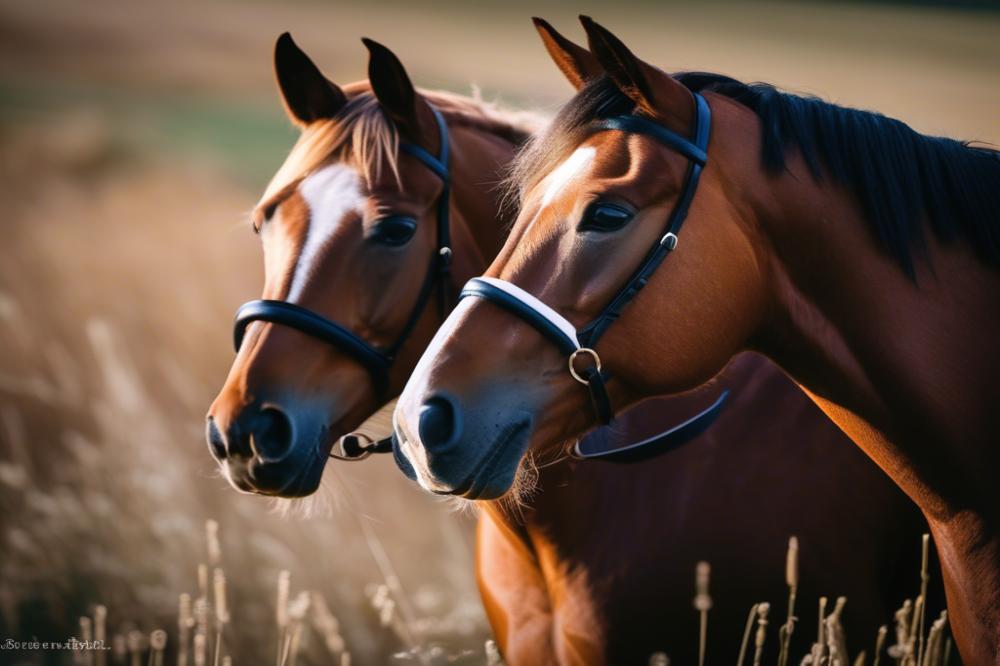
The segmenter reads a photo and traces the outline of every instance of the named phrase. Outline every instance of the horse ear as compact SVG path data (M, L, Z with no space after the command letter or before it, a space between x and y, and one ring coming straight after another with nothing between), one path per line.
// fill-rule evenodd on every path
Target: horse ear
M674 120L680 126L675 129L689 130L694 114L694 98L690 91L668 74L636 57L615 35L586 16L579 17L587 33L590 50L621 92L633 100L642 112L669 122Z
M546 49L553 60L575 89L579 90L591 79L603 74L603 69L591 52L567 39L559 33L545 20L534 16L532 20L539 34Z
M325 78L316 66L302 50L296 45L289 33L285 32L277 39L274 56L274 65L280 91L289 116L296 124L305 125L317 120L334 117L347 102L346 96L338 86Z
M369 51L368 77L371 87L382 108L401 132L412 140L418 140L433 132L436 125L430 106L415 89L403 65L394 53L383 45L368 38L361 39Z

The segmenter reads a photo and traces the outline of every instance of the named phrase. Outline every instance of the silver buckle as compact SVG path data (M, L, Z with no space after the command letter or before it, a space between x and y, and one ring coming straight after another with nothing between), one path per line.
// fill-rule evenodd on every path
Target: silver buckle
M573 378L580 383L588 386L590 382L579 374L574 367L574 362L578 355L585 353L590 355L594 362L597 372L600 372L602 368L600 357L594 349L585 347L577 348L569 357L568 362L569 370Z
M672 232L668 232L660 239L660 245L666 247L668 251L672 251L676 248L678 241L678 237Z

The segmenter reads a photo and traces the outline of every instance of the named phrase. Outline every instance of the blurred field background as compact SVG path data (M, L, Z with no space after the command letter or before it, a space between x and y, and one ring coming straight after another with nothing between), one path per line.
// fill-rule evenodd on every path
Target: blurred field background
M273 662L278 638L274 609L280 570L290 571L291 591L313 590L324 598L356 663L385 663L414 645L440 645L436 658L480 664L489 633L474 586L472 522L422 493L385 460L327 468L332 508L308 518L276 514L270 501L235 494L218 475L202 441L203 417L231 362L230 321L236 305L259 294L262 261L244 217L295 138L276 97L270 62L274 38L287 29L330 77L341 84L364 77L363 34L394 48L420 86L481 94L514 107L553 110L570 92L537 40L527 17L536 13L581 40L574 15L588 12L621 35L643 57L668 69L717 71L884 112L929 133L1000 143L1000 16L994 3L964 3L962 8L906 3L596 3L460 2L180 1L158 3L0 0L0 200L3 204L0 259L0 638L63 640L80 635L79 618L104 603L109 634L165 628L174 642L179 593L198 594L197 564L209 561L203 523L218 520L231 617L224 646L237 664ZM330 663L328 624L303 633L300 664ZM4 654L2 663L70 663L68 652ZM375 586L388 583L396 617L383 626L386 593Z

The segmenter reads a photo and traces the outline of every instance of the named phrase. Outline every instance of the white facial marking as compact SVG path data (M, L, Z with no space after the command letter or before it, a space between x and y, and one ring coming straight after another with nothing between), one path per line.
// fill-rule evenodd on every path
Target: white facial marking
M352 211L362 214L364 202L362 194L360 177L356 170L346 164L334 163L316 171L302 180L298 187L299 192L309 207L310 217L306 238L297 262L287 300L294 303L301 297L302 292L315 270L315 266L322 251L345 216Z
M568 158L545 178L548 182L541 204L545 206L552 202L561 190L585 167L592 161L597 150L593 147L580 147Z
M433 491L440 487L430 471L425 450L419 436L418 422L422 399L440 351L457 326L466 318L470 309L478 299L467 298L460 301L438 330L414 369L396 404L393 414L393 423L401 453L410 463L416 474L418 483L425 489Z

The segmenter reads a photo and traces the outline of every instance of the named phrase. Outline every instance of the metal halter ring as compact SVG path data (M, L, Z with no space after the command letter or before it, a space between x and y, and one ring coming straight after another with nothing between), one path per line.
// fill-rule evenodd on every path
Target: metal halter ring
M589 385L590 381L579 374L574 367L574 362L578 355L582 353L589 354L593 359L597 372L600 372L602 368L600 357L594 349L586 347L577 348L569 357L568 362L569 371L575 380L584 385Z

